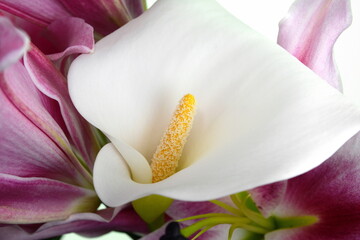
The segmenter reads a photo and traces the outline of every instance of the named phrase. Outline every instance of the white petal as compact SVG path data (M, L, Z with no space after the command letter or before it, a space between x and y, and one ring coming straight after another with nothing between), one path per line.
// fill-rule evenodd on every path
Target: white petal
M121 154L122 158L127 159L132 159L128 163L130 169L134 169L131 173L131 178L135 181L139 183L151 183L152 181L152 174L151 169L149 164L142 154L137 151L133 148L122 141L119 141L110 137L109 138L114 145Z
M117 199L117 203L110 200L116 206L152 192L183 200L205 200L219 197L268 183L296 176L317 166L332 154L360 128L360 112L345 100L338 92L330 87L297 60L278 46L258 34L230 15L213 0L160 0L149 11L97 43L95 53L79 57L72 65L69 75L70 92L75 105L85 118L103 131L118 143L123 142L137 150L146 158L150 159L180 98L188 92L197 98L198 108L193 128L182 159L181 171L160 183L144 185L134 183L124 174L116 182L112 173L116 167L96 169L102 165L103 157L98 157L95 169L95 178L96 189L105 202L110 205L104 198ZM108 191L106 184L100 186L96 181L101 178L110 180L104 180L112 191ZM137 171L136 164L130 164L132 174ZM144 158L141 165L147 165ZM132 160L125 157L128 162Z

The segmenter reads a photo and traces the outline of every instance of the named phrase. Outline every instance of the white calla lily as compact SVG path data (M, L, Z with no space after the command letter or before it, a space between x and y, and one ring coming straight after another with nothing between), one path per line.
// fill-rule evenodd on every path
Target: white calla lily
M96 191L104 203L110 206L117 206L151 194L157 194L177 199L194 201L213 199L268 183L290 178L303 173L319 165L329 157L348 139L360 129L360 112L336 91L284 50L251 29L227 12L214 0L159 0L154 6L142 15L97 43L94 54L79 56L72 65L69 74L69 86L72 99L79 112L90 122L104 132L112 142L104 147L97 157L94 170L94 179ZM151 183L151 170L149 162L169 121L179 99L187 93L193 94L197 100L197 111L192 129L177 172L166 179L156 183Z

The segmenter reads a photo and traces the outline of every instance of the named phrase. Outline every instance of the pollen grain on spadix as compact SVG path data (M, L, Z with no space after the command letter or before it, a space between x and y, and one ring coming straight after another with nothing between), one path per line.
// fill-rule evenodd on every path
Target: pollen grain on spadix
M178 162L181 156L187 138L191 129L194 116L195 112L195 107L196 101L193 95L187 94L181 99L179 104L176 110L173 115L169 126L163 136L153 156L151 163L151 167L153 176L152 181L153 183L161 181L174 174L178 165Z

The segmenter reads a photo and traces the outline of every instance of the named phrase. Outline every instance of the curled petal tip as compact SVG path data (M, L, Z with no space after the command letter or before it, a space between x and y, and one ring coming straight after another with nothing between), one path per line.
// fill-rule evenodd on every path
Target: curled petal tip
M283 47L335 88L342 90L339 74L333 59L333 48L337 39L346 28L350 26L352 19L350 0L331 1L327 0L297 0L291 7L286 17L280 22L279 27L278 44Z
M0 37L1 41L0 46L0 72L13 63L19 60L29 48L30 44L29 38L26 33L21 30L17 29L8 19L4 17L0 17Z

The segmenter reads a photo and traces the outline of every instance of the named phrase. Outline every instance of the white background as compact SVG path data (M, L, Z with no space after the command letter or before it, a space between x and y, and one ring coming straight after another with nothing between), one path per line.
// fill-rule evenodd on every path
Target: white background
M353 24L341 35L336 44L334 54L336 62L343 80L344 94L346 95L353 101L360 106L360 61L355 59L360 55L360 0L352 0ZM276 42L278 30L278 23L286 14L293 0L218 0L227 10L254 29ZM108 240L126 240L131 238L119 233L111 233L95 239ZM64 240L75 240L86 239L73 234L68 234L61 239ZM147 0L150 7L155 1L154 0Z

